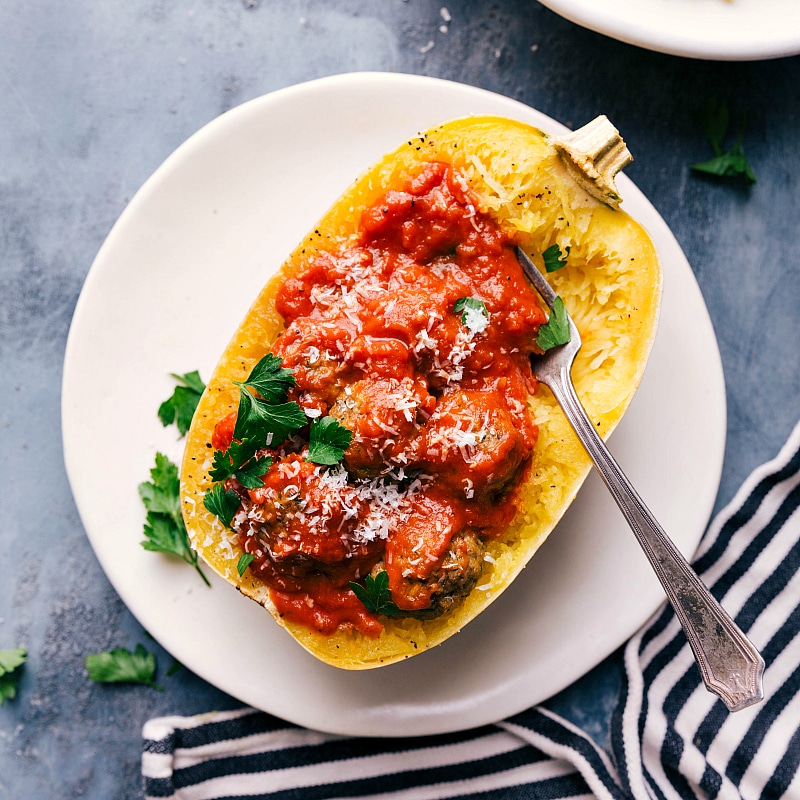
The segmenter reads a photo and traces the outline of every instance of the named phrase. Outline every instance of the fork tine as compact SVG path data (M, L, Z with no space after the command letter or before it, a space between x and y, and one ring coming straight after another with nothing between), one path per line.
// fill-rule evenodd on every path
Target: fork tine
M547 305L552 309L556 296L554 291L534 263L521 247L516 246L516 256L526 275Z

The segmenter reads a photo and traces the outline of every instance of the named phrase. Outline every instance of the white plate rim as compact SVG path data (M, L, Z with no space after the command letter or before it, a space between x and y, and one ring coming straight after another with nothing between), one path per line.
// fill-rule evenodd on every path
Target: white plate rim
M609 545L634 573L631 586L642 580L636 607L615 607L612 621L556 642L564 654L511 655L512 646L475 648L475 642L490 641L504 625L525 635L532 616L521 604L540 590L529 577L546 584L543 564L561 549L580 557L571 540L579 534L588 512L593 520L609 519L608 499L592 475L565 520L518 582L482 616L444 646L402 664L364 673L347 673L322 665L302 651L257 607L214 578L212 590L206 590L192 570L167 558L146 553L139 547L144 513L134 492L137 482L145 479L156 448L179 455L180 445L158 425L153 397L165 397L170 385L165 374L196 368L190 343L167 355L155 348L149 358L170 357L169 363L153 364L153 391L147 381L131 396L124 376L113 374L117 350L97 340L100 332L131 311L125 302L137 292L137 281L117 265L128 260L145 270L132 248L146 251L154 238L166 247L175 233L161 218L174 212L174 203L159 208L160 194L177 192L199 214L211 208L195 184L198 166L208 154L245 134L244 126L278 125L285 116L317 114L321 106L348 116L345 126L359 113L369 118L377 98L391 98L392 113L415 131L461 113L495 113L515 116L552 132L563 128L540 113L506 97L439 79L388 73L350 73L301 84L252 100L209 123L174 152L143 186L117 221L94 261L77 304L66 348L62 388L62 433L67 473L88 538L109 580L141 624L186 667L241 701L301 725L340 734L412 736L440 733L494 722L549 697L582 675L626 640L662 602L645 562L632 561L621 517L608 526ZM687 555L694 551L713 507L721 473L725 438L725 397L721 361L709 316L686 258L662 218L624 175L618 181L627 208L647 227L658 247L665 269L665 302L653 358L638 395L612 442L630 476L653 492L653 511L671 518L669 502L657 494L665 475L639 463L642 449L633 444L663 400L666 380L658 364L682 344L683 314L691 312L694 339L686 375L695 378L690 399L702 408L697 419L689 420L696 456L705 463L702 476L680 477L690 510L679 516L676 543ZM594 614L597 601L588 596L574 608L576 591L552 586L542 605L557 597L558 614L570 612L570 624ZM110 446L98 397L136 411ZM261 680L240 676L247 664L263 663L266 651L270 675L290 682L280 694L265 688ZM420 676L442 667L453 671L451 683L420 686ZM127 455L117 468L98 476L97 454L109 459L121 448ZM186 297L152 298L161 310L194 300L188 289ZM502 679L476 674L488 657ZM680 430L665 431L664 441L681 441ZM535 645L516 636L509 643L526 649ZM319 214L304 215L307 231ZM331 137L335 117L329 117L326 136ZM179 213L173 226L184 224Z
M542 4L561 16L581 26L623 42L666 54L711 60L755 60L785 57L800 53L800 7L783 0L781 9L763 9L763 3L747 0L592 0L539 0ZM787 10L792 15L788 21L781 12Z

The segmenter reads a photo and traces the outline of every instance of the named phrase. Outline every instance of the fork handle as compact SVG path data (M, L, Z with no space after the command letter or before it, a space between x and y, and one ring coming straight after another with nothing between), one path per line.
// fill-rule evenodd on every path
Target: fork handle
M764 659L709 591L661 527L623 472L592 424L575 392L566 368L543 380L553 393L626 519L655 571L687 636L707 689L719 697L730 711L737 711L759 702L763 697Z

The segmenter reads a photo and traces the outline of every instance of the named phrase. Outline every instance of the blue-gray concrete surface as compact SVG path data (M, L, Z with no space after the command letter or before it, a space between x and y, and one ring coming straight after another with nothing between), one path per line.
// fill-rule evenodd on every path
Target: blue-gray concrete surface
M105 236L136 190L178 145L217 114L264 93L312 78L359 70L408 72L457 80L513 96L566 123L580 123L605 112L622 131L637 160L627 171L669 223L693 265L717 333L725 370L728 402L728 440L717 509L727 502L752 468L774 455L800 416L800 191L800 57L749 63L704 62L647 52L581 29L528 0L69 0L5 0L0 6L0 483L0 649L23 645L30 651L16 699L0 707L0 798L141 798L139 771L140 727L151 716L235 707L238 703L184 670L164 680L165 691L90 683L82 659L89 652L145 641L143 631L115 594L94 557L73 504L61 457L59 400L62 360L70 319L85 276ZM749 118L743 144L759 180L753 188L691 175L687 165L711 155L696 120L697 109L711 95L726 98L735 112ZM621 675L618 653L550 703L603 743ZM452 18L446 34L439 30L445 4ZM171 658L153 642L163 673Z

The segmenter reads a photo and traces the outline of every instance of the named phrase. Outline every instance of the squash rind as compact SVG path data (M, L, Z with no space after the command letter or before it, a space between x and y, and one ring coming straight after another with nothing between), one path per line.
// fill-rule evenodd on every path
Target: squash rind
M549 391L543 386L529 404L540 430L531 471L521 490L517 516L502 539L487 542L488 557L479 585L447 614L433 620L383 619L386 628L377 640L345 629L327 637L279 618L265 585L235 569L240 553L234 538L203 506L203 496L212 484L207 474L212 452L208 445L216 422L238 406L238 389L232 381L243 380L284 328L274 304L279 285L315 252L338 249L355 238L360 209L369 205L426 161L437 160L452 164L464 174L483 207L541 265L541 253L554 243L570 248L568 266L548 276L578 326L584 343L572 371L576 390L603 439L608 437L624 414L641 379L656 332L661 296L661 269L655 248L643 228L624 212L601 203L574 182L547 135L525 123L498 117L473 117L447 122L411 139L379 161L352 184L298 246L258 296L219 361L196 412L186 443L181 473L182 508L192 544L207 564L230 584L265 607L298 642L322 662L354 671L386 665L418 654L445 641L487 608L512 582L543 543L572 502L592 465Z

